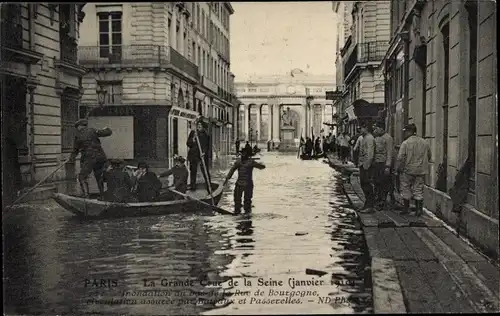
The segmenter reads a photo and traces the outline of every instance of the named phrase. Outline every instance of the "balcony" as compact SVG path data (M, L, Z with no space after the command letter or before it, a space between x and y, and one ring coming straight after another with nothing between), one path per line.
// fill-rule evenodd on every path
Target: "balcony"
M199 78L198 67L193 63L183 56L181 54L171 47L170 48L170 57L172 65L186 74L196 79L197 81Z
M163 68L172 69L186 76L186 75L196 80L199 80L198 67L187 59L174 49L168 46L148 45L131 45L127 46L121 45L115 46L85 46L79 47L78 52L80 64L86 67L95 69L110 68Z
M64 72L78 77L82 76L87 72L86 68L79 65L78 62L78 51L76 39L70 37L63 33L60 33L60 59L55 60L54 64L56 68Z
M128 46L82 46L78 48L78 58L81 65L90 68L113 68L158 67L165 67L170 64L169 56L170 50L168 46L146 45L132 45Z
M372 62L381 62L383 59L388 48L388 43L380 41L374 42L360 43L355 45L353 49L348 57L346 62L344 65L344 74L346 78L347 78L357 65Z
M218 86L212 81L207 78L208 77L203 76L201 81L203 86L211 91L215 93L218 93Z

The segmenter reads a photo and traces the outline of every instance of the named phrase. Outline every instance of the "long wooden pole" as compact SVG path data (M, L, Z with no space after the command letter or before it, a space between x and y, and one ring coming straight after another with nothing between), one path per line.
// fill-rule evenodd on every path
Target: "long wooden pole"
M41 180L31 188L22 195L15 200L11 205L11 206L14 205L20 201L24 198L35 189L47 180L52 176L67 163L70 159L71 158L68 158L62 163L53 171L51 173Z
M195 136L197 144L199 151L202 167L202 172L204 172L205 178L208 183L207 184L208 190L211 198L212 204L212 205L216 205L215 204L213 197L211 185L211 180L208 175L208 171L206 166L203 153L198 135L196 128L195 127L194 133L195 131Z
M171 189L169 188L168 190L180 196L181 196L187 200L189 200L211 208L216 211L222 214L233 215L235 214L231 212L223 209L215 205L211 205L207 203L197 199L188 195L175 190L176 189Z

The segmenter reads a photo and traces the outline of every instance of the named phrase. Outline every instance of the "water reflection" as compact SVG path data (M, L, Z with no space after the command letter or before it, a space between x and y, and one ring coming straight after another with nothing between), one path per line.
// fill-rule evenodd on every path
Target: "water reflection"
M253 213L234 216L203 216L186 214L105 220L85 221L76 218L52 202L19 209L4 219L5 261L5 309L8 314L67 314L78 315L86 313L144 315L268 313L346 313L370 311L370 285L367 280L364 244L359 225L343 194L335 172L319 161L301 161L292 156L269 153L260 158L268 168L254 173L255 188ZM348 303L336 304L322 304L306 302L301 305L230 304L226 299L234 297L235 290L255 292L258 278L287 279L312 279L304 271L309 268L328 272L325 276L314 278L326 282L327 286L321 289L323 296L345 297ZM231 186L223 196L220 207L232 210L232 181ZM192 281L190 285L162 286L162 281ZM118 280L118 287L101 286L111 280ZM136 293L156 293L158 296L142 297ZM156 281L154 286L145 286L145 281ZM230 279L240 282L238 286L230 285ZM252 286L243 286L245 279L252 282Z

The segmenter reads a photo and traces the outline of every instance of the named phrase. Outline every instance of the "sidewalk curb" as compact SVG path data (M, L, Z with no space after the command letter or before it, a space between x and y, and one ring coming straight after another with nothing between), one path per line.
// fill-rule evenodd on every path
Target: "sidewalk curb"
M367 246L371 265L371 269L373 304L373 314L383 313L396 314L407 313L407 309L404 300L401 284L397 274L396 267L392 259L373 257ZM355 208L361 207L364 203L360 196L356 192L351 182L351 175L348 175L347 179L343 178L342 189L350 204ZM335 170L343 174L343 170L329 161L329 165ZM354 210L357 219L361 224L361 219L358 212ZM366 232L362 225L361 227L366 239Z

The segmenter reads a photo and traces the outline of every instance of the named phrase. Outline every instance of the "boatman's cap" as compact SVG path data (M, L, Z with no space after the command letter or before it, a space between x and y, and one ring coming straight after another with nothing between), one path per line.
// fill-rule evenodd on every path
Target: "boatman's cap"
M186 161L184 157L180 156L177 156L173 158L174 162L178 162L183 163Z
M403 131L409 131L414 133L418 130L417 129L416 125L412 123L413 124L409 124L404 127Z
M77 127L81 125L84 126L88 126L88 121L85 119L81 119L79 120L75 123L75 127Z

